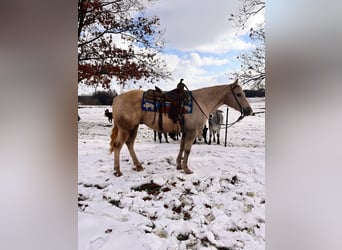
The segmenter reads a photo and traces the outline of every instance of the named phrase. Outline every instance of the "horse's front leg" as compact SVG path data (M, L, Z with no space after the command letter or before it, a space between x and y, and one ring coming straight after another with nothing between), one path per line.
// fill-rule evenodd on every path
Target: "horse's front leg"
M177 168L178 170L182 169L181 162L182 164L182 159L184 148L185 136L184 133L181 139L179 152L176 160Z
M183 147L184 153L184 157L182 163L182 168L186 174L192 174L193 172L193 171L189 169L188 164L188 159L191 149L194 140L196 136L196 133L195 133L189 132L191 133L187 133L185 137L184 135L184 149Z

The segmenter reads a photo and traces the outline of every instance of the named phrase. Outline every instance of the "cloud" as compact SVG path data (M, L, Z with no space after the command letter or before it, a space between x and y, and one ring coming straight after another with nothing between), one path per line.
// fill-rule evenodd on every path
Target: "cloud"
M162 56L166 62L168 69L172 72L173 78L172 80L162 81L156 84L163 89L168 90L175 88L179 80L183 78L185 82L190 89L194 89L208 86L225 82L229 82L228 77L225 72L229 71L229 67L231 67L231 62L225 57L223 58L211 56L204 56L199 53L192 53L180 55L174 54L165 54ZM218 70L214 69L218 68Z
M224 34L220 36L216 38L216 40L209 43L203 44L193 48L193 50L198 51L205 53L213 53L217 54L230 52L233 51L240 51L249 49L253 47L254 46L252 43L244 41L238 37L233 36L229 37L230 34Z
M226 52L236 49L245 48L247 45L242 41L234 38L236 33L228 19L230 14L236 11L239 1L215 0L216 1L180 0L159 0L154 7L148 9L150 14L154 14L160 17L161 26L166 29L164 36L167 47L185 51L193 51L219 53Z
M206 66L215 65L215 66L227 64L230 61L226 58L220 59L219 58L209 57L202 57L197 53L191 53L189 59L191 64L198 66Z

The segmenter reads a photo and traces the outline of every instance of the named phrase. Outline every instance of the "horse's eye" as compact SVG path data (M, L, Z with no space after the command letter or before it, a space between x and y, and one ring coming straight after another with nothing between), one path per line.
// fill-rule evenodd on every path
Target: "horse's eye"
M241 97L241 94L239 92L237 95L236 93L237 97Z

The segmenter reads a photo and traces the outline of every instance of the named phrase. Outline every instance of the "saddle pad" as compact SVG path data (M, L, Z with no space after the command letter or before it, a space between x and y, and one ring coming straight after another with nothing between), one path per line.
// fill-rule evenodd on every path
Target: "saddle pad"
M155 112L159 111L160 106L160 102L154 100L148 99L146 99L145 95L146 91L144 91L142 101L142 110L145 111ZM187 96L188 96L187 100L184 100L182 110L183 111L182 114L191 114L192 112L193 101L192 100L192 93L191 91L187 91ZM163 109L163 113L168 113L168 110L169 112L171 106L171 102L165 101L163 102L162 103Z

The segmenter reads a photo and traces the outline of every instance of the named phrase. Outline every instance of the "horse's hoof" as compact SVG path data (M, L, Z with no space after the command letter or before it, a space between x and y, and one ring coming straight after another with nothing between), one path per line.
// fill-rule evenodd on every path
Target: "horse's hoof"
M117 172L116 172L113 174L117 177L123 176L121 175L123 174L119 171Z
M136 166L135 170L139 172L139 171L143 171L144 169L141 165L137 165L139 166Z
M183 168L181 166L177 166L177 170L181 170Z
M184 170L185 174L192 174L193 172L193 171L187 168L185 169Z

